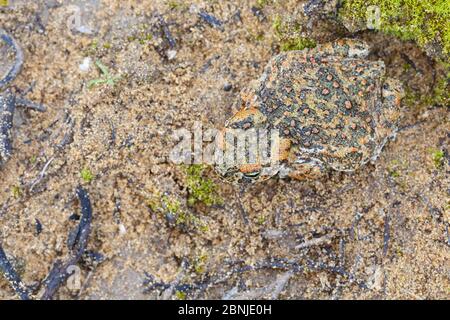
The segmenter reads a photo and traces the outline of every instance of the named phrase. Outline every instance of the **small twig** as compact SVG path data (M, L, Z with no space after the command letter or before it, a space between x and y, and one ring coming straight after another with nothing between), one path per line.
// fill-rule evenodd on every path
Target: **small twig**
M286 286L289 280L293 276L293 271L290 270L279 276L278 276L276 280L266 286L243 292L238 292L237 287L234 288L223 297L223 300L247 300L260 299L270 293L270 297L272 300L276 300Z
M49 166L51 163L55 158L53 156L51 159L46 162L48 163L46 163L41 171L38 176L32 183L29 190L32 192L35 186L44 178Z
M160 14L157 14L157 17L164 35L165 39L166 39L170 49L174 49L176 45L176 42L171 33L169 29L168 25L164 19Z
M0 89L7 86L9 83L15 79L21 70L23 64L24 58L23 53L21 49L13 38L6 33L6 31L0 28L0 39L5 42L8 46L14 50L15 56L15 62L14 64L4 78L0 80Z
M348 278L351 283L356 283L361 289L369 289L365 282L358 280L350 273L346 271L341 267L329 266L323 263L310 260L307 260L305 264L301 264L297 262L280 259L271 259L255 263L254 265L247 265L235 267L227 272L210 276L209 275L205 276L205 280L191 284L177 284L174 288L178 291L186 292L188 291L197 290L201 293L206 291L210 287L223 283L235 275L252 271L257 271L266 269L279 270L285 270L294 273L300 273L308 269L318 271L326 271L338 274ZM142 284L149 287L144 289L144 293L148 293L154 290L164 290L173 286L169 283L157 282L153 276L147 273L146 274L148 279Z
M304 242L303 243L296 246L295 249L301 249L308 248L308 247L321 245L330 241L336 235L329 234L327 234L319 238L315 238Z
M26 286L22 281L20 277L14 269L12 265L6 256L6 255L0 243L0 270L3 275L9 282L11 286L17 294L22 300L30 300L29 294L29 290Z
M46 107L44 105L33 102L21 97L16 97L16 103L17 105L40 112L44 112L46 111Z
M383 252L383 256L387 256L386 255L388 251L390 236L390 219L389 212L385 212L384 225L384 229Z
M80 203L82 216L76 231L76 236L70 248L71 250L71 256L64 264L59 260L56 261L47 278L45 281L45 290L41 298L43 300L48 300L52 299L54 295L62 284L64 282L69 278L70 274L68 270L70 266L76 265L85 251L87 246L88 239L90 234L92 218L92 206L87 192L81 187L77 187L77 193Z
M200 11L198 14L200 17L201 18L211 26L223 31L223 22L218 19L210 14L207 13L203 11Z

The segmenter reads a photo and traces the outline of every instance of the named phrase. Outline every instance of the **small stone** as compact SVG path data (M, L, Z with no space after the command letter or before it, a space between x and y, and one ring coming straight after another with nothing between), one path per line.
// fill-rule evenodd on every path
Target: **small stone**
M176 55L177 55L177 51L175 50L169 50L166 52L167 58L169 61L175 59Z
M233 89L232 85L227 83L227 84L224 85L223 90L227 92L231 91L232 87Z
M345 100L345 108L347 109L351 109L352 107L352 103L351 102L347 100L346 102Z
M85 72L89 71L91 63L91 58L89 57L85 57L82 62L79 66L80 71Z
M122 236L126 234L127 232L126 228L123 224L119 224L118 226L119 230L119 235Z

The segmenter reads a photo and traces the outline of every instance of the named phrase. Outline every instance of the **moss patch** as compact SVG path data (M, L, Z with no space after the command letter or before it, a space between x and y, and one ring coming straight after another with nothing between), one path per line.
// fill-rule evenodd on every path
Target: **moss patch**
M188 205L192 206L196 204L197 202L201 202L208 206L220 204L224 201L217 195L217 187L211 179L204 177L204 173L208 166L202 165L192 165L185 168L186 178L186 185L188 192Z
M339 12L339 16L344 20L359 25L365 25L367 20L368 6L377 6L380 10L380 21L379 28L382 32L396 36L404 40L415 40L419 46L424 47L433 43L439 43L445 56L450 54L450 8L448 0L345 0Z
M300 22L296 21L284 21L280 16L276 16L272 24L275 34L279 41L280 51L302 50L308 48L312 48L316 47L316 42L312 39L306 37L302 35L302 26Z
M83 168L80 173L80 175L82 179L85 183L90 183L94 178L94 177L91 171L87 168Z
M12 194L15 199L17 199L21 197L22 193L21 188L18 186L13 186L12 189Z
M314 40L304 37L297 37L299 38L290 39L286 41L283 42L280 47L281 51L302 50L306 48L313 48L316 46L316 42Z
M443 167L445 155L443 150L440 150L430 149L430 152L433 163L436 168L439 169Z
M432 93L424 95L411 89L405 82L406 94L404 101L405 105L411 107L426 107L432 105L442 106L447 107L450 103L450 65L442 62L438 62L438 67L444 71L439 73L435 84L433 88Z
M147 199L147 206L154 212L159 214L168 222L169 226L187 232L197 230L204 232L209 231L208 225L202 221L202 219L198 217L191 212L174 196L169 196L167 195L159 196L151 199Z

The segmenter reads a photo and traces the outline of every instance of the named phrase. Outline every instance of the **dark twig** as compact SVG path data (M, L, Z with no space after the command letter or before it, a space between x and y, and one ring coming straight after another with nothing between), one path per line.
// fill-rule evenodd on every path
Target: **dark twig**
M384 231L383 256L387 256L386 255L388 251L390 236L390 219L389 212L387 212L385 213L384 224Z
M46 111L46 107L44 105L33 102L21 97L17 97L16 100L16 105L19 106L34 110L40 112L44 112Z
M147 278L143 284L145 286L144 293L149 293L155 290L160 290L162 291L172 287L177 291L186 292L197 290L201 293L213 286L223 283L235 275L253 271L265 270L266 269L291 271L295 273L300 273L306 270L325 271L338 274L348 278L352 282L356 283L361 289L368 289L367 285L362 281L356 279L353 275L346 271L342 267L334 266L330 266L323 263L311 260L307 260L305 264L301 264L297 262L281 259L271 258L273 259L258 262L253 265L236 266L227 272L218 274L206 275L204 280L190 284L183 283L173 284L160 281L156 281L152 275L145 273Z
M164 19L160 14L157 14L157 17L161 28L165 39L166 39L170 49L174 49L176 45L176 42L171 33L169 29L168 25Z
M14 95L10 94L8 88L6 94L0 95L0 164L8 160L12 152L12 148L11 133L13 117L15 109L15 99Z
M23 53L21 49L13 38L6 33L6 31L0 28L0 39L8 45L8 46L14 50L15 56L15 62L7 74L3 79L0 79L0 89L6 87L9 83L15 79L21 70L23 63L24 59L23 57Z
M9 282L11 286L17 294L22 300L30 300L29 294L29 290L22 281L20 277L14 269L12 265L6 256L6 255L0 243L0 270L3 275Z
M198 14L203 20L213 27L214 27L220 30L223 30L223 25L222 21L221 21L215 17L203 11L200 11Z
M64 263L59 260L55 262L45 282L46 287L41 299L44 300L50 300L54 295L62 284L68 279L71 274L69 271L69 267L77 264L86 249L89 236L90 235L92 218L92 206L87 192L81 187L77 187L77 195L80 201L82 217L78 226L74 231L74 236L69 246L71 250L71 257Z
M23 52L13 38L5 32L7 31L0 28L0 39L15 52L15 59L14 63L4 78L0 79L0 164L7 161L11 157L12 149L11 132L13 124L13 118L16 106L22 106L39 111L45 111L45 107L39 104L27 100L22 97L16 97L10 88L8 88L9 84L18 76L23 64Z

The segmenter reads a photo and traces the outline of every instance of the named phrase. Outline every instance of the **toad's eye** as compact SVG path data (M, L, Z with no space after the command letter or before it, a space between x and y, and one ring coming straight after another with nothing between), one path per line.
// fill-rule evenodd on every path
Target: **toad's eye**
M244 175L244 177L253 179L258 177L260 175L261 171L255 171L253 172L246 173L242 174Z

